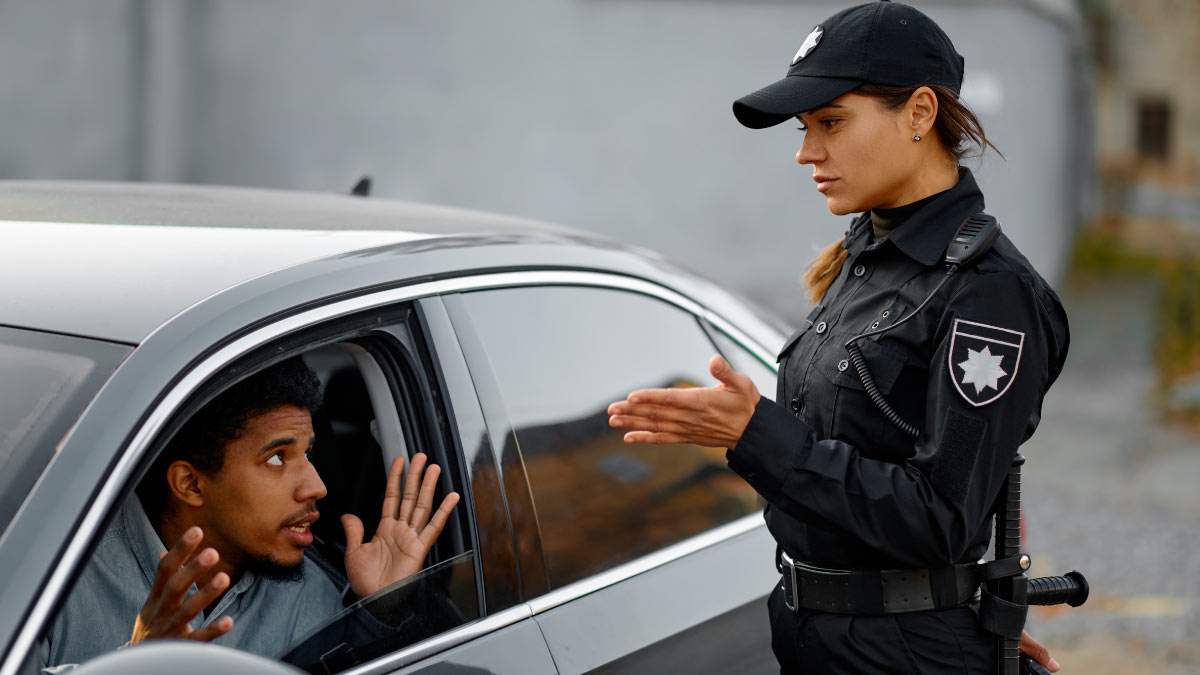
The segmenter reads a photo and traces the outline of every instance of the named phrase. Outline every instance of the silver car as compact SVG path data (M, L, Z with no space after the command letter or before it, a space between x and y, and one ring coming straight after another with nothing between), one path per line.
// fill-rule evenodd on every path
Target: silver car
M443 467L438 491L463 495L422 572L348 607L271 659L207 644L163 641L115 651L82 665L78 672L492 672L496 673L667 672L774 672L764 598L778 579L759 496L726 468L723 451L695 446L630 447L607 424L606 405L641 387L710 385L706 361L717 351L773 396L778 328L729 294L651 254L577 231L473 212L344 196L224 188L119 184L0 182L0 572L0 675L39 672L39 645L96 543L165 443L203 403L247 374L298 354L321 379L324 403L313 419L318 439L313 461L329 489L322 510L367 513L391 459L423 451ZM398 597L419 618L383 635L358 635L348 628L355 613ZM337 532L315 532L336 549Z

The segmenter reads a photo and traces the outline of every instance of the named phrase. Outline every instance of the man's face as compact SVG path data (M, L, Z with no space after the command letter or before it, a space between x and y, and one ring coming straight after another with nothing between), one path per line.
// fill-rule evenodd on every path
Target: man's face
M310 528L317 518L316 501L326 495L326 488L307 457L315 440L310 413L304 408L283 406L247 420L239 438L227 445L222 469L212 476L200 475L204 503L196 515L205 534L204 543L217 549L223 563L237 570L252 569L293 568L301 563L305 547L312 543Z

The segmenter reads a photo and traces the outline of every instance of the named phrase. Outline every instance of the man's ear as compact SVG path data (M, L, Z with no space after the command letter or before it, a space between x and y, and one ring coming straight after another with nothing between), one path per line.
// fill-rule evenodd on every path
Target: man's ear
M938 101L935 93L928 87L922 86L911 95L905 109L905 120L911 127L911 134L924 137L929 135L936 121L938 110Z
M167 480L169 489L176 499L190 506L201 507L204 503L204 497L199 472L195 467L185 460L177 460L169 465L167 469Z

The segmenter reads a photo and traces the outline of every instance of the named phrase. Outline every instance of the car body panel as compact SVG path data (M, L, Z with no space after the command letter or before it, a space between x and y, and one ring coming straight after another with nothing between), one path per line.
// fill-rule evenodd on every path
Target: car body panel
M779 578L772 562L775 543L761 523L761 514L747 517L758 522L740 534L716 542L648 570L539 612L542 603L556 602L554 596L530 602L561 674L576 674L604 668L621 659L626 672L648 672L646 664L628 656L657 644L659 650L643 653L643 658L669 650L671 642L696 625L739 610L751 597L759 606L763 628L752 645L731 644L724 635L707 634L709 649L771 654L766 623L765 598ZM678 672L693 672L695 667L713 663L708 653L680 654L676 664ZM579 592L568 586L551 595ZM714 569L727 572L718 579L713 576ZM722 626L718 621L707 625L712 630Z
M96 226L95 245L114 232L113 245L143 232L162 241L191 242L204 256L173 248L170 252L178 266L198 275L204 266L195 261L231 246L270 241L296 243L297 249L281 257L262 256L243 276L234 271L205 287L186 288L184 273L164 280L139 277L138 256L123 250L107 274L88 275L88 266L103 270L105 249L66 261L43 249L26 251L32 276L28 299L2 301L0 323L41 323L44 330L83 334L137 345L102 387L63 442L9 528L0 538L0 607L0 646L8 656L27 653L37 632L52 613L73 568L101 531L110 508L124 495L151 442L186 399L250 350L340 316L431 297L423 306L437 307L434 297L477 286L537 283L626 284L643 289L662 289L703 310L707 319L740 328L769 355L783 342L780 331L729 294L655 256L566 230L519 224L505 227L506 220L476 214L473 229L461 223L472 215L454 212L426 228L441 233L385 232L339 243L312 259L330 235L316 228L301 233L216 227L182 235L157 228ZM63 286L36 284L58 275L96 286L87 293L65 293ZM177 285L144 306L128 298L139 297L139 285ZM20 223L8 220L0 232L36 231L40 222ZM480 410L459 432L479 435L482 419ZM126 222L138 223L156 219L136 216L136 204L126 203ZM455 385L460 401L468 396L461 364ZM13 674L21 664L6 656L0 675ZM79 226L48 225L45 232L61 236ZM212 206L208 215L218 222L221 218L225 206ZM95 302L101 311L90 314L77 305ZM469 407L455 402L456 412L470 418ZM443 349L451 339L447 332L434 342ZM52 212L54 223L62 223L64 212Z

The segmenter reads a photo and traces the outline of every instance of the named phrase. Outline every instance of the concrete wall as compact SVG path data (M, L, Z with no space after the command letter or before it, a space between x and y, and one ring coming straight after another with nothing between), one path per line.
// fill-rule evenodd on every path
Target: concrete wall
M754 133L739 126L730 113L731 100L783 75L796 48L814 25L847 3L672 0L354 0L334 3L311 0L0 1L0 104L9 132L0 136L0 177L141 179L343 191L364 173L375 178L376 195L451 204L521 215L597 231L658 250L796 320L805 311L797 276L816 248L840 236L849 220L830 216L810 180L811 168L795 166L793 155L802 138L792 124ZM918 3L947 30L967 60L965 96L1008 161L989 153L978 172L992 211L1033 261L1051 278L1058 275L1075 214L1080 122L1088 104L1075 98L1077 77L1068 28L1024 3Z

